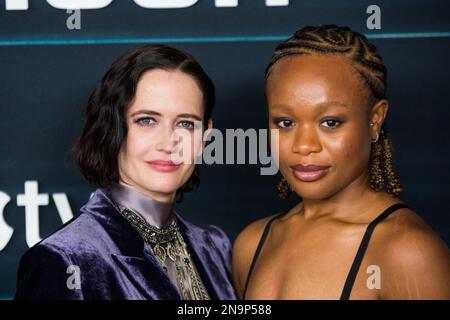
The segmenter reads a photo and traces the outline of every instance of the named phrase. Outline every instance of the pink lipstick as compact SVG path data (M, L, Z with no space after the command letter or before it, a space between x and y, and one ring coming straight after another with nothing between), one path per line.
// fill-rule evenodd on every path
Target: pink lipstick
M330 166L309 165L305 165L300 164L289 167L292 169L292 170L295 177L301 181L306 182L313 182L318 180L324 177L329 171Z

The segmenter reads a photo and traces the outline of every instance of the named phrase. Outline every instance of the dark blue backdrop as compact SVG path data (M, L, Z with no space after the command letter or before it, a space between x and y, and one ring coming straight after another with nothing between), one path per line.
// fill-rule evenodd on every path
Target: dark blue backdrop
M4 5L0 7L0 211L0 238L4 243L0 256L0 299L13 296L18 259L27 248L25 229L25 207L17 205L17 195L24 193L24 181L38 181L40 193L50 194L49 205L40 207L40 233L44 238L62 224L52 194L65 192L74 215L86 201L94 188L86 183L74 167L69 151L81 128L83 111L89 94L113 60L127 49L140 43L165 42L190 52L201 62L217 86L217 105L214 113L215 125L219 128L266 128L265 102L263 95L263 72L276 44L304 25L333 23L348 26L369 36L381 51L389 71L389 96L391 104L388 122L394 142L396 166L405 188L401 198L417 210L430 225L449 243L450 209L449 133L450 45L450 3L446 1L376 1L381 9L382 30L367 30L366 25L366 9L373 1L333 1L299 0L282 7L267 7L263 0L239 0L239 6L232 8L215 8L214 1L200 0L190 8L163 10L141 8L130 0L116 0L105 9L81 11L81 30L68 30L66 26L67 12L52 8L46 1L31 1L28 11L6 11ZM233 239L242 228L255 219L272 214L291 205L295 199L284 201L278 199L275 188L279 176L261 176L257 165L216 166L201 166L202 184L199 192L187 195L180 209L184 216L197 223L213 223L222 227ZM2 209L1 194L10 196L11 201ZM5 223L14 229L11 237L6 233Z

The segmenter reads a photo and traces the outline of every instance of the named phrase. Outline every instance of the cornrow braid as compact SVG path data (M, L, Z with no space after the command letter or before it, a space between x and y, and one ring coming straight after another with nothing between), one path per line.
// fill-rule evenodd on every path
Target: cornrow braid
M371 99L375 101L386 99L387 70L375 46L369 42L365 36L348 28L334 25L325 25L321 26L307 26L297 31L288 39L278 45L265 72L266 82L274 66L280 59L294 55L320 54L325 55L341 55L349 59L369 91ZM378 141L372 144L369 166L370 172L370 187L376 191L384 190L395 197L403 190L393 167L392 142L388 135L386 127L383 123Z
M395 172L393 164L393 148L391 139L389 137L387 129L385 125L382 125L380 132L379 140L375 143L372 144L372 147L369 164L370 174L370 185L372 189L376 191L385 190L390 194L395 196L401 194L402 188L399 179Z

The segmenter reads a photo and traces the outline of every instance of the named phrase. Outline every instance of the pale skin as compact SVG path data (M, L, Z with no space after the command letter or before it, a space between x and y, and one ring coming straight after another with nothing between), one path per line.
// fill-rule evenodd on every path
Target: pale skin
M178 189L191 177L195 166L194 155L200 150L194 150L194 130L198 130L195 125L202 122L204 117L203 94L194 78L183 72L176 70L155 69L148 71L141 76L136 89L135 97L126 111L126 115L128 131L126 139L123 143L118 157L119 167L120 183L161 202L170 202L174 200ZM191 161L181 164L176 170L168 172L156 169L147 162L156 160L171 161L173 154L177 151L176 147L179 142L171 136L177 128L184 131L190 139L191 144L184 149L191 155ZM202 128L203 130L212 128L211 118L208 122L208 128ZM203 141L197 141L197 146L204 147Z
M252 275L245 299L339 299L348 273L364 233L369 223L388 207L402 201L383 191L375 192L370 188L368 165L371 143L379 131L388 111L388 101L370 99L369 92L347 58L340 56L310 55L286 57L276 63L268 79L266 89L269 112L269 127L280 129L279 150L279 161L280 171L295 191L304 200L273 223ZM409 209L404 208L395 212L377 226L372 236L352 290L350 299L450 299L450 256L447 246L416 213ZM242 231L235 241L233 249L233 279L238 295L242 298L245 282L258 243L267 222L271 217L266 217L251 224ZM313 182L300 181L294 175L290 166L300 163L331 166L325 177ZM378 266L381 273L381 288L368 288L367 281L372 274L367 273L368 267L373 265Z

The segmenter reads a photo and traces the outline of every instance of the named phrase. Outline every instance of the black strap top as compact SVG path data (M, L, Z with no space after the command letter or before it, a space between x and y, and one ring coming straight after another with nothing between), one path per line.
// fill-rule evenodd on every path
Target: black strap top
M352 265L350 269L341 294L340 300L348 300L350 296L352 288L365 253L369 243L370 238L377 224L386 218L395 211L402 208L409 208L406 204L395 204L389 207L384 211L368 225L361 242ZM242 299L245 299L246 294L251 276L256 264L257 259L261 251L268 234L271 226L274 221L284 215L287 211L273 217L273 218L268 221L266 225L256 250L247 276Z

